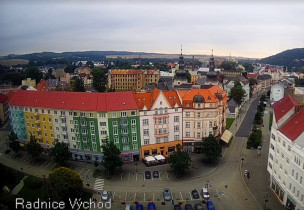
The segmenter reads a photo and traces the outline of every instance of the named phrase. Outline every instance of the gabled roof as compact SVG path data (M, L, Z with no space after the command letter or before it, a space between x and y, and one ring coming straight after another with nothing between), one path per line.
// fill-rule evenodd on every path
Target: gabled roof
M134 97L133 92L128 92L94 93L78 92L44 91L18 91L11 99L9 102L10 105L24 106L35 107L47 108L60 109L70 110L93 111L110 111L129 110L133 110L138 109Z
M161 90L160 90L156 88L152 91L154 92L138 93L134 93L134 96L136 100L137 105L139 109L143 109L145 105L146 109L150 109L153 105L155 101L160 93ZM163 93L169 103L169 104L172 108L176 104L181 107L181 103L177 94L176 90L172 90L170 91L163 91Z
M299 112L295 114L292 118L279 129L281 132L291 140L293 141L297 139L304 131L304 109L302 108Z
M289 95L286 96L280 100L276 102L273 106L276 122L277 122L288 112L296 105L299 104L294 98Z
M238 103L234 100L236 99L231 98L233 99L229 100L227 104L228 104L228 107L237 107L238 105Z
M258 78L258 74L252 73L247 73L247 77L250 78L258 79L256 78Z

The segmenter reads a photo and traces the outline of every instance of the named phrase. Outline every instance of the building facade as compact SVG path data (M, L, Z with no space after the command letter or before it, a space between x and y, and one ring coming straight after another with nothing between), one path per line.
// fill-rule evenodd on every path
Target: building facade
M18 91L11 99L9 103L11 113L10 117L13 130L17 133L19 140L23 143L29 140L31 135L35 136L45 149L52 147L55 139L68 144L70 151L71 149L73 159L91 162L95 160L100 161L102 157L102 153L101 146L107 138L114 142L121 150L122 156L129 153L129 157L124 159L130 161L139 156L140 141L138 108L132 92L116 93L88 93L45 91ZM122 125L121 121L127 119L128 132L127 135ZM116 133L113 128L115 120L119 126ZM129 147L125 146L129 143Z
M180 144L182 147L182 110L181 103L176 90L168 91L163 91L158 89L154 89L153 92L139 93L135 94L136 101L140 111L140 115L141 143L141 157L143 158L146 156L160 154L166 157L168 157L170 153L176 150L176 145Z
M202 138L207 137L211 134L215 136L220 136L225 130L227 114L228 114L227 97L225 91L217 86L214 86L208 89L194 89L186 91L178 91L178 93L182 103L183 113L183 148L185 151L192 152L199 151L201 147Z
M22 85L25 86L29 86L27 87L33 86L31 87L36 87L36 81L34 78L33 80L30 78L26 78L28 79L22 80Z
M284 87L283 83L279 83L275 84L271 86L270 97L271 102L275 102L281 100L284 96Z
M292 97L288 95L274 104L274 115L270 138L270 144L267 169L270 175L270 187L277 196L280 202L288 209L304 209L304 134L304 110L303 105L301 105Z
M0 92L0 117L1 123L3 123L7 120L9 115L8 108L9 108L8 105L8 98L5 94L1 94Z
M110 71L109 70L108 81L108 87L113 88L117 91L125 91L130 90L135 91L139 91L144 87L147 85L152 84L157 84L160 78L160 71L158 70L134 70L130 69L126 70L115 69Z

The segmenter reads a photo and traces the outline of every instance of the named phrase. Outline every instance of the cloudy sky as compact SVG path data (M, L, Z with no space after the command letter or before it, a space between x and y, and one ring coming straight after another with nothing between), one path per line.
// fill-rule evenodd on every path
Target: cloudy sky
M161 1L133 1L132 3L96 1L86 0L82 2L78 1L51 1L45 2L29 0L25 1L16 1L0 0L0 55L14 54L48 51L61 52L65 51L110 50L136 51L170 53L179 53L181 43L185 54L210 54L213 48L215 55L222 55L243 56L257 58L269 56L287 49L304 47L304 4L299 1L281 1L277 3L270 2L243 3L239 1L209 1L209 3L201 3L197 1L170 1L166 4Z

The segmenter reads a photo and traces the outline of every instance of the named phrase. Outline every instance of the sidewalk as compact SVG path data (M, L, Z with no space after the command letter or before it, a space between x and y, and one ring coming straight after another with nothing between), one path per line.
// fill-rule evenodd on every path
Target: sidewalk
M268 127L269 121L270 112L271 108L267 108L263 118L264 122L264 126L262 129L262 144L261 155L259 155L256 149L250 150L252 149L245 149L245 160L242 168L241 166L242 174L245 169L252 172L251 173L250 179L245 178L243 179L245 183L248 187L250 191L263 209L274 209L278 210L280 209L284 209L270 188L269 175L268 170L267 172L268 155L270 136L270 132ZM264 201L267 200L267 202Z

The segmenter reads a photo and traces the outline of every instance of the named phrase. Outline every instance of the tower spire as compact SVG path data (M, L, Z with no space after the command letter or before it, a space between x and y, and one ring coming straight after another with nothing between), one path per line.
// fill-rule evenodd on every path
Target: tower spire
M181 56L182 54L182 44L181 46Z

